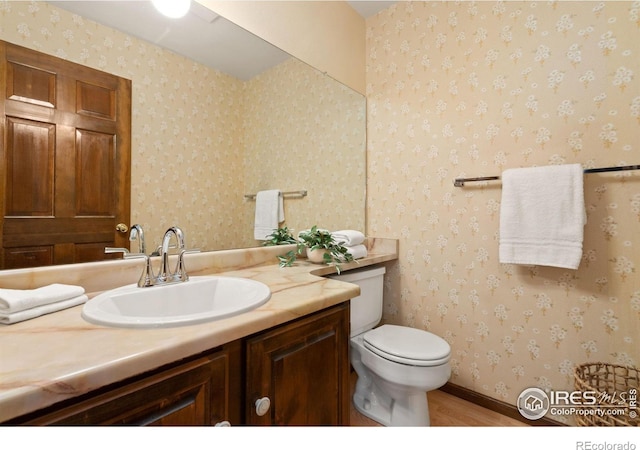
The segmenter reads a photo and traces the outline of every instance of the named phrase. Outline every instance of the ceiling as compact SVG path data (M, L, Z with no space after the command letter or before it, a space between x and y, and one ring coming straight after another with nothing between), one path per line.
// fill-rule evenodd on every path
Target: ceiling
M362 17L367 18L372 16L398 2L396 1L370 0L355 0L351 1L346 2L359 13Z
M169 19L158 13L150 1L128 0L115 1L111 0L62 1L54 0L49 3L94 21L165 48L240 79L247 80L269 68L289 58L288 54L243 29L196 2L192 1L189 13L181 19ZM347 2L362 16L367 18L392 5L396 1L375 1L356 0Z

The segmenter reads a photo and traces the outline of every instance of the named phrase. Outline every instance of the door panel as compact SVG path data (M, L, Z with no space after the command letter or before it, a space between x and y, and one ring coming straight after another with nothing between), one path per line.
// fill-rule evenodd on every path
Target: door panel
M18 216L53 216L54 195L53 188L53 170L55 146L55 125L16 118L7 117L7 137L6 166L5 217Z
M116 159L115 136L113 135L82 130L77 130L76 145L76 171L75 176L76 184L75 188L76 198L76 216L102 216L109 217L115 215L115 188L112 183L116 169L113 163Z
M0 198L2 246L0 269L38 266L43 261L60 264L108 259L103 250L105 246L129 247L128 235L116 231L116 223L130 223L131 82L122 78L4 42L0 41L0 69L3 73L0 90L6 94L1 104L3 119L0 125L3 137L0 143L0 178L4 180Z
M8 99L31 103L42 106L51 107L55 107L56 78L55 73L52 73L32 67L9 61L7 65L7 86L6 91Z
M53 246L32 246L28 247L18 247L6 249L5 254L6 265L9 267L28 267L52 265L53 263Z
M76 113L83 114L110 120L115 120L116 112L116 104L117 92L113 89L84 82L78 81L76 85L77 90L76 95Z

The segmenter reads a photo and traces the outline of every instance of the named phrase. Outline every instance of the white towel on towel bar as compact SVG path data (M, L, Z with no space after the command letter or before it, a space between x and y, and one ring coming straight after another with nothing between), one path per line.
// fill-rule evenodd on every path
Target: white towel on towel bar
M254 225L254 239L259 240L267 240L267 237L275 230L279 228L279 224L284 221L284 205L282 192L279 190L267 190L263 191L259 191L256 195L255 224Z
M504 263L552 266L573 269L577 269L581 261L584 230L586 220L583 181L583 168L578 164L559 165L505 170L502 175L502 195L500 217L499 262Z

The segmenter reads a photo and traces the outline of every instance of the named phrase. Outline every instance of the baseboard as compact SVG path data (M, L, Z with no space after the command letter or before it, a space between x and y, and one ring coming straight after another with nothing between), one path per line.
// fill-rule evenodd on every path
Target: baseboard
M442 391L483 407L532 426L566 426L558 421L544 417L535 421L527 419L521 415L516 406L507 403L490 397L471 390L448 382L439 389Z

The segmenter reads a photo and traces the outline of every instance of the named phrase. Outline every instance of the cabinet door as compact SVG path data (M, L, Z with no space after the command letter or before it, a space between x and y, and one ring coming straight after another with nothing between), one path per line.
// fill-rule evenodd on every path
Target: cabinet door
M213 425L222 421L239 422L240 418L238 403L240 384L231 377L232 373L238 371L233 364L239 367L241 346L237 342L221 351L216 352L145 377L64 408L57 408L52 412L23 423L43 425L107 425L111 424L132 425ZM231 402L229 398L230 394L236 396Z
M251 425L349 425L349 306L347 302L250 338L246 342L247 348L246 422ZM256 401L266 397L270 400L270 409L262 417L256 413Z

